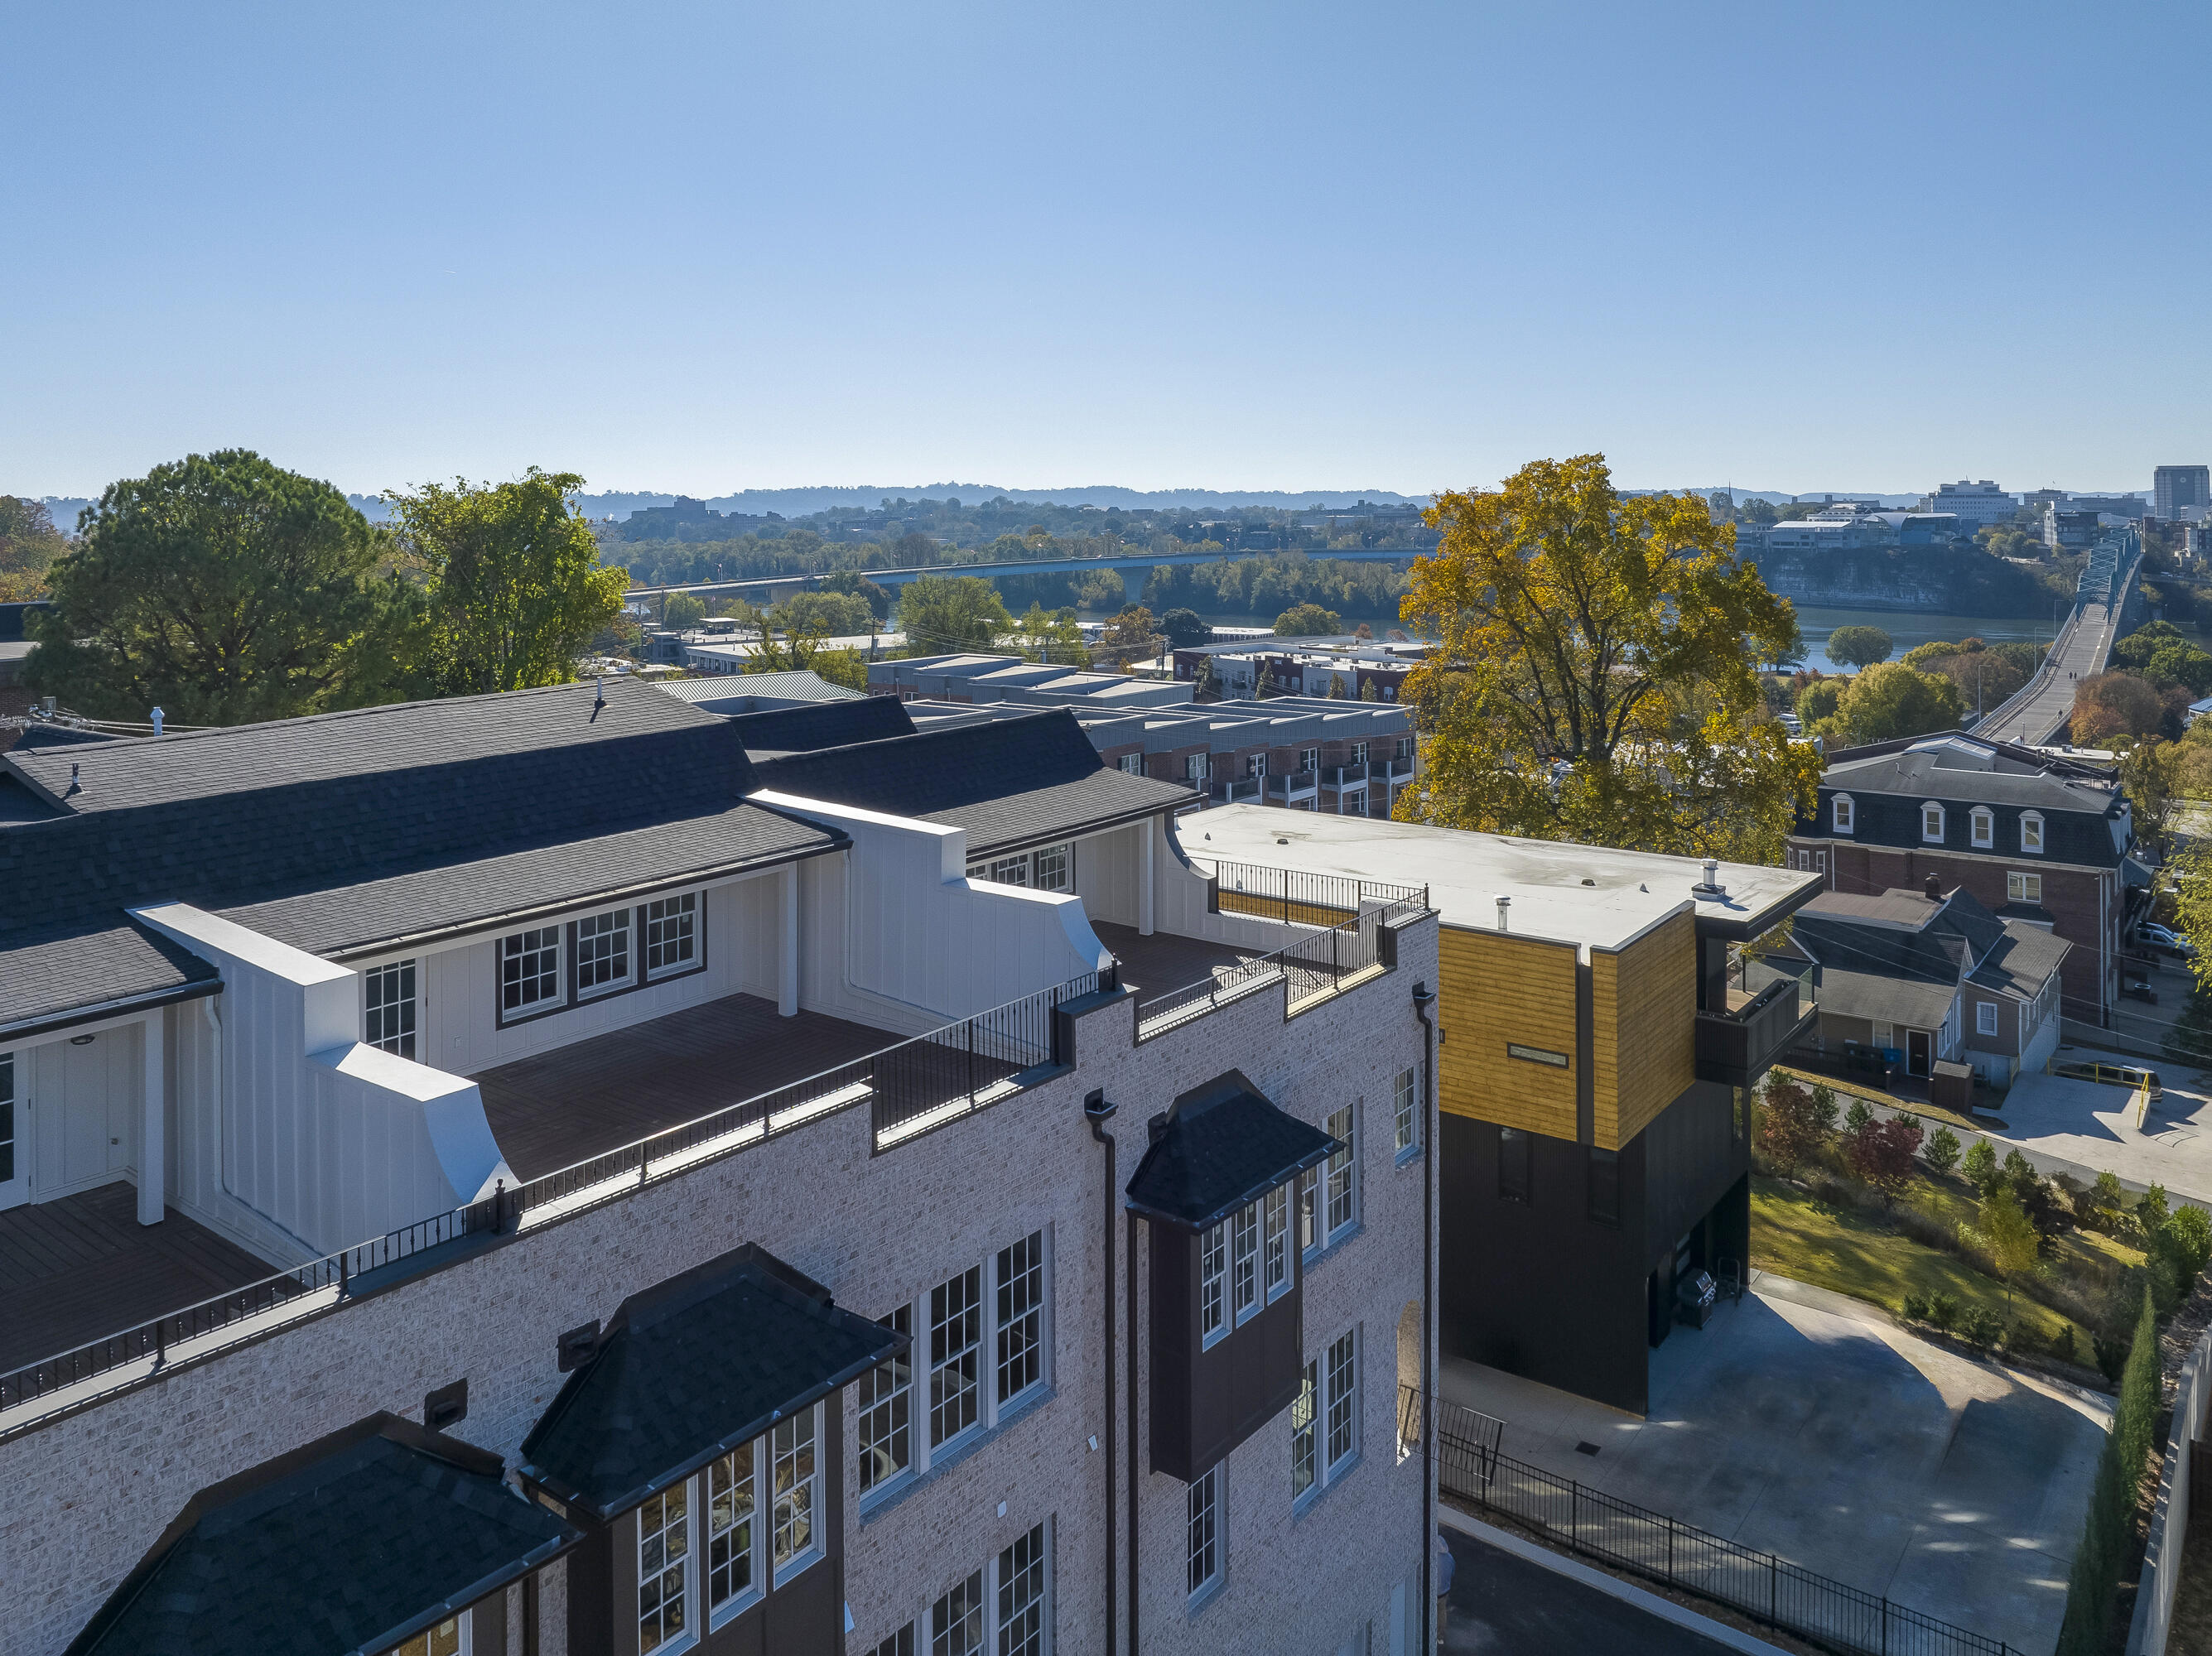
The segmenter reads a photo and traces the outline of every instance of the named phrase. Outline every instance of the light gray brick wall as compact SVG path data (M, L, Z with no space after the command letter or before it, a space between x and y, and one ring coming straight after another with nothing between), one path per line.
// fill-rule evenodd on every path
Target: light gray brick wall
M1073 1072L881 1156L872 1156L866 1108L844 1111L444 1270L0 1442L0 1600L14 1607L9 1648L33 1656L60 1652L196 1491L382 1409L420 1418L424 1392L465 1375L471 1412L455 1435L509 1459L559 1388L556 1336L677 1273L750 1240L829 1285L842 1306L874 1316L1040 1227L1054 1234L1051 1393L979 1447L862 1520L852 1395L843 1397L847 1596L860 1652L1042 1520L1052 1522L1057 1651L1103 1652L1105 1420L1102 1388L1102 1156L1081 1113L1085 1094L1100 1087L1119 1105L1117 1186L1134 1170L1147 1116L1227 1068L1238 1067L1285 1109L1316 1124L1349 1100L1363 1112L1362 1233L1317 1263L1304 1289L1309 1346L1356 1322L1365 1331L1361 1466L1295 1522L1289 1513L1287 1412L1230 1457L1224 1587L1195 1617L1183 1613L1182 1485L1146 1475L1140 1519L1145 1651L1330 1650L1371 1621L1381 1641L1393 1585L1419 1569L1421 1462L1395 1458L1397 1316L1422 1279L1420 1183L1430 1160L1396 1167L1390 1142L1391 1078L1421 1051L1408 993L1414 980L1435 980L1436 926L1425 919L1403 933L1400 968L1285 1023L1279 993L1260 993L1138 1047L1127 1002L1082 1019ZM557 1568L542 1586L539 1623L548 1656L561 1651L564 1592Z

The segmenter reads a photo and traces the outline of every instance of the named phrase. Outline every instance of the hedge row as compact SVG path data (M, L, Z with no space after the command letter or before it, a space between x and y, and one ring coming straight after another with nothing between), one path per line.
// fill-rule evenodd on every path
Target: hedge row
M2161 1390L2154 1299L2145 1294L2120 1385L2113 1425L2101 1455L2083 1533L2070 1574L2066 1612L2056 1656L2098 1656L2106 1649L2119 1582L2130 1553L2141 1481L2152 1446Z

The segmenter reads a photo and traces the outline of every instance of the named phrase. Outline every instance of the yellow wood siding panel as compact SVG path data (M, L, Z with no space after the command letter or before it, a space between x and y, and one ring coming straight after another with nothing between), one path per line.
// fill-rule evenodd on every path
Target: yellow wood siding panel
M1492 932L1445 929L1440 936L1440 1024L1448 1035L1439 1054L1440 1108L1467 1117L1571 1140L1576 1137L1576 950L1572 945ZM1565 1054L1571 1061L1564 1069L1507 1057L1508 1042Z
M1635 1137L1695 1080L1696 940L1693 916L1682 913L1619 952L1593 950L1594 1079L1593 1137L1599 1147L1617 1149Z

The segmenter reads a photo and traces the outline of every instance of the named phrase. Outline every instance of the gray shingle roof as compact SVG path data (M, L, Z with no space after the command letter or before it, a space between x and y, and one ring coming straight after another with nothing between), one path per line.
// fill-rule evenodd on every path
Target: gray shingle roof
M824 1289L750 1244L629 1298L616 1312L592 1359L574 1374L520 1447L524 1473L610 1518L858 1377L908 1344L907 1337L836 1306ZM833 1410L826 1429L840 1429Z
M655 682L659 690L682 700L726 714L781 705L834 702L863 699L864 693L830 682L813 671L802 670L722 676L695 679L661 679Z
M1056 708L1028 717L945 729L765 761L757 767L762 788L963 828L969 856L1047 840L1166 810L1192 801L1190 791L1164 781L1107 769L1072 713Z
M873 696L836 702L744 713L732 719L747 751L755 761L892 738L912 734L916 727L904 704L894 697Z
M2021 816L2033 810L2044 818L2045 842L2041 860L2101 867L2117 866L2125 850L2114 831L2124 802L2116 781L2093 767L1954 732L1832 754L1822 779L1817 816L1797 823L1799 834L1916 847L1923 846L1920 804L1931 799L1946 804L1943 850L2021 855ZM1991 808L1994 845L1978 848L1972 844L1971 811L1978 804ZM1832 799L1838 792L1851 796L1856 820L1850 835L1832 834Z
M69 1648L67 1656L377 1656L552 1558L580 1533L549 1511L521 1499L501 1483L499 1458L386 1413L200 1493Z

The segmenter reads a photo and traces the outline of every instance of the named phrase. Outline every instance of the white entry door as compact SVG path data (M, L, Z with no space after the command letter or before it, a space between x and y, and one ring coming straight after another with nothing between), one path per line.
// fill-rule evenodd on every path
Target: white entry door
M12 1207L27 1199L30 1162L26 1132L29 1114L20 1095L18 1061L14 1053L0 1053L0 1210Z
M126 1177L135 1166L139 1108L141 1029L134 1023L51 1041L33 1049L28 1102L37 1121L34 1198L42 1201ZM23 1086L19 1058L19 1093Z

